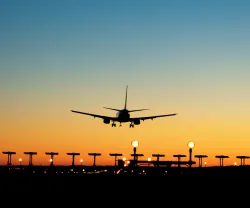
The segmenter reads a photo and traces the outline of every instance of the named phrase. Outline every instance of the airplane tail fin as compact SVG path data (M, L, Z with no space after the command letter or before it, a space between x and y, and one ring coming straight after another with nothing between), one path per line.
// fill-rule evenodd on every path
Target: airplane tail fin
M128 86L126 86L126 91L125 98L125 102L124 109L127 109L127 90ZM119 109L111 108L107 107L103 107L103 108L116 111L122 111Z
M125 98L125 102L124 109L127 109L127 92L128 86L126 86L126 91ZM148 109L138 109L136 110L128 110L128 112L133 112L137 111L150 110Z
M127 90L128 86L126 86L126 91L125 98L125 102L124 109L127 109Z

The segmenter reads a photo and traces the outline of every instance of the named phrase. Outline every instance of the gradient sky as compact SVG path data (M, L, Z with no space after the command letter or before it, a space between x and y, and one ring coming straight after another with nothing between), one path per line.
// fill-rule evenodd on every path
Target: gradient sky
M38 155L33 158L34 164L48 164L49 156L45 155L46 151L60 152L55 158L55 164L71 164L71 157L67 156L66 152L81 152L76 159L76 165L82 157L84 164L93 164L93 158L88 156L88 152L99 152L103 155L97 158L96 164L113 164L114 159L108 154L118 152L129 158L132 151L131 141L139 140L138 152L143 153L145 160L155 153L166 154L165 160L176 160L172 154L188 154L188 141L195 141L194 154L208 154L207 165L219 165L219 160L215 159L215 155L225 154L231 158L224 160L224 165L231 165L237 160L235 155L250 155L250 79L250 1L211 0L207 1L153 0L100 1L94 0L75 1L55 0L51 1L17 0L1 0L0 5L0 72L1 118L0 143L1 151L16 151L16 155L11 158L16 165L19 157L23 158L24 163L28 164L28 156L24 155L23 151L37 151ZM129 123L113 128L99 119L69 112L75 110L113 116L117 113L102 107L124 108L125 86L128 85L128 109L149 108L149 111L131 113L132 116L141 116L174 113L178 113L177 116L145 121L131 130ZM7 156L0 154L0 164L6 164Z

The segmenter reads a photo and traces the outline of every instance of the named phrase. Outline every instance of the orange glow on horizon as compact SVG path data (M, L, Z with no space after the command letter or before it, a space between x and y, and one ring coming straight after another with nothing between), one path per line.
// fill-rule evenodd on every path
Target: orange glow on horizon
M143 122L134 128L129 128L129 123L113 128L109 125L103 123L102 120L86 116L76 115L66 110L61 114L49 110L45 115L43 112L15 117L15 115L8 115L5 123L2 123L3 128L0 141L1 151L15 151L17 154L12 156L12 164L18 164L18 158L23 158L22 164L28 164L28 155L23 154L24 151L34 151L38 154L33 156L33 165L48 165L50 157L44 153L52 150L60 153L54 157L54 165L70 165L73 159L65 153L70 152L79 152L80 156L75 160L75 164L80 165L80 159L84 159L84 165L93 165L93 158L87 154L92 151L103 154L96 158L96 165L113 165L113 158L108 155L114 152L122 153L129 161L133 152L132 141L138 141L137 152L145 155L139 158L145 160L153 154L165 154L164 160L177 160L172 156L175 154L189 154L188 142L193 141L195 145L193 148L193 155L198 154L205 154L209 156L206 158L207 166L215 166L219 165L219 160L214 157L217 155L224 154L230 157L224 160L224 165L233 165L237 155L244 155L249 156L250 136L250 132L247 125L249 122L243 118L233 119L229 119L227 115L222 119L214 119L208 115L203 117L199 115L194 116L183 113L171 118L161 118ZM5 165L7 160L7 155L0 154L0 164ZM197 158L194 158L197 167L198 162ZM48 119L49 114L53 116ZM20 118L26 118L24 121ZM248 164L248 159L245 163Z

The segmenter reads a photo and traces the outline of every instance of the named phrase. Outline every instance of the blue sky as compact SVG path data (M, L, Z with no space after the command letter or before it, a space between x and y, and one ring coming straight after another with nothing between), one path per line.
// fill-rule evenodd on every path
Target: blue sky
M250 112L249 107L250 101L249 97L250 89L249 79L250 75L249 65L250 43L250 2L241 0L235 1L160 1L138 0L114 1L106 0L76 1L54 0L34 1L2 0L0 4L0 70L1 108L5 109L2 121L7 129L17 121L23 122L23 118L30 114L30 120L25 120L28 128L30 123L49 117L57 124L61 120L54 116L61 114L65 116L73 109L107 114L112 113L100 108L104 106L119 108L124 106L125 85L129 86L128 108L152 108L151 114L179 112L183 119L201 118L205 116L222 121L220 116L226 115L226 119L249 121ZM4 129L4 136L13 137ZM88 118L81 118L85 122L89 122ZM95 127L96 121L91 121ZM38 116L37 112L44 114Z
M102 90L104 85L111 88L120 87L119 92L127 84L136 88L140 86L145 87L149 91L161 90L163 86L174 93L186 89L194 90L201 89L206 95L214 87L222 84L241 88L249 73L249 57L250 31L248 26L250 21L249 8L250 4L246 1L124 1L1 1L1 32L0 37L1 51L1 84L7 91L19 85L27 90L35 86L47 93L51 87L67 91L67 89L82 91L86 84L89 88ZM7 90L4 86L9 86Z

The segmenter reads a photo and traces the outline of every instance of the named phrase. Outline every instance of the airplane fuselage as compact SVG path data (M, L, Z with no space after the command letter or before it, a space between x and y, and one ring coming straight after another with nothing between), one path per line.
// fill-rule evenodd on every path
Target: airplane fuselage
M117 112L116 117L118 118L119 122L128 122L130 117L130 115L128 111L129 110L124 109L122 110Z

